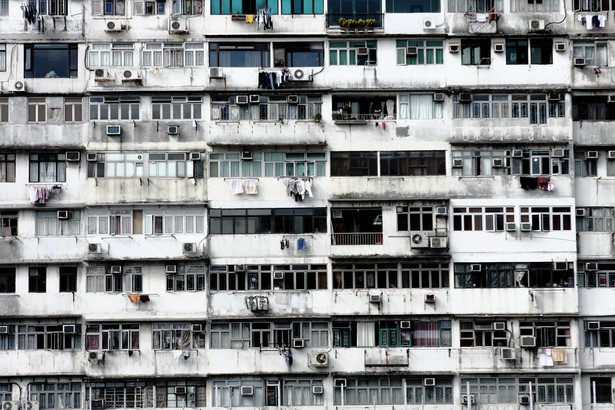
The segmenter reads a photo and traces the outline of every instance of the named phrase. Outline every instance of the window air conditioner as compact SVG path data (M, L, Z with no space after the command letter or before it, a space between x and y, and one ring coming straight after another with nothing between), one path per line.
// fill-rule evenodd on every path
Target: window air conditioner
M106 135L109 136L119 136L121 133L121 126L119 125L107 125L106 128Z
M568 270L568 262L563 262L555 261L557 262L553 262L553 264L552 269L555 271L564 271Z
M576 66L581 67L586 65L586 63L585 58L574 58L573 61L573 65Z
M274 270L273 275L274 280L283 280L284 278L284 272L282 271L275 271Z
M511 154L513 158L519 158L523 157L523 150L517 149L513 150L512 149L512 154Z
M429 237L430 244L430 248L437 249L442 249L447 248L447 237L431 237L430 239Z
M469 93L460 93L458 99L460 103L471 103L472 101L472 95Z
M480 272L482 268L482 265L480 264L471 264L470 267L470 271L473 272Z
M165 273L169 274L173 274L177 273L177 265L166 265L165 268Z
M292 104L297 104L299 103L299 99L298 95L288 95L287 98L287 103Z
M203 327L202 324L192 324L191 327L191 331L194 333L198 333L203 331Z
M532 31L544 30L545 26L545 21L543 20L530 20L529 23L529 30Z
M501 348L501 356L503 360L515 360L516 358L516 350L512 348Z
M88 244L88 252L92 254L95 254L102 253L102 245L99 243L92 243Z
M436 28L436 24L434 20L430 19L424 19L423 22L423 29L426 30L431 30Z
M504 43L498 42L497 42L493 44L494 52L499 53L505 52L504 51L505 47Z
M1 401L2 409L3 410L19 410L20 408L21 403L18 401L3 401L2 403Z
M520 339L520 346L523 348L528 348L535 347L536 345L536 340L535 336L521 336Z
M601 328L600 323L601 322L595 321L589 321L587 322L586 323L586 329L589 330L598 330Z
M549 93L548 97L549 99L549 101L561 101L562 98L560 93Z
M492 329L495 331L505 331L506 329L506 322L493 322L492 325Z
M347 384L347 383L346 379L342 378L336 378L332 381L334 381L334 386L337 387L346 386Z
M249 103L252 104L258 104L260 101L260 96L258 95L249 95Z
M98 154L96 153L87 153L86 156L86 161L89 162L96 162L98 159Z
M506 223L505 228L507 232L512 232L516 231L517 227L516 223L512 222L514 223Z
M61 210L57 211L57 219L63 219L61 220L69 219L69 211L65 210Z
M587 262L589 263L585 263L585 271L597 271L598 269L598 263L594 262Z
M76 333L76 325L70 324L72 325L63 325L63 333L68 334L72 334Z
M447 211L448 211L447 207L443 206L439 207L436 207L436 215L447 215Z
M8 332L8 326L0 326L0 334L7 334Z
M377 294L372 294L370 295L369 296L369 302L371 303L378 304L382 302L382 298L381 295Z
M200 152L190 152L189 156L190 160L195 161L200 161L202 157Z
M405 321L400 321L400 326L399 324L400 329L410 329L411 327L411 321L407 321L407 320Z
M186 386L175 386L174 391L175 394L178 395L186 395L187 391L187 390Z
M8 81L7 83L7 87L6 91L9 92L15 93L20 92L24 92L27 90L26 89L24 81L17 80L19 81Z
M244 150L241 153L241 157L240 155L241 160L252 160L253 158L253 156L252 151Z
M436 382L436 379L434 378L425 378L424 381L424 386L435 386Z
M189 33L189 30L187 26L187 21L185 20L174 20L176 21L171 21L170 26L170 30L169 30L171 34L185 34Z
M552 152L552 157L556 157L560 158L565 156L565 150L560 148L561 149L553 149Z
M110 75L107 69L105 69L99 68L94 71L95 79L95 81L110 81L114 79L110 76Z
M106 21L105 31L108 32L120 32L126 30L126 26L122 25L121 21L117 20L108 20L110 21Z
M305 346L305 340L301 339L293 339L292 342L292 347L296 349L304 348Z
M236 104L240 105L244 105L249 103L249 99L248 95L237 95L235 99Z
M521 223L521 231L524 232L530 232L532 230L532 226L531 223L527 223L527 222L525 223Z
M597 159L598 157L598 151L587 151L586 154L586 159Z
M309 359L309 365L315 367L328 367L329 363L329 357L328 353L324 352L322 353L314 353L310 354Z
M411 248L428 248L429 246L429 240L427 232L411 232L410 235L410 242Z
M110 273L113 274L121 274L122 272L122 266L120 265L112 265L110 268Z
M337 219L343 218L342 217L342 210L338 209L332 209L332 218Z
M562 42L556 42L555 45L555 51L558 52L562 52L566 51L566 43Z
M615 150L612 150L608 151L608 158L611 159L615 159Z
M445 98L445 97L444 93L434 93L433 96L433 101L436 102L443 102Z
M576 211L576 216L581 217L585 216L586 214L586 210L583 208L577 208Z
M245 265L241 264L238 264L234 266L235 272L245 272L246 268Z
M366 47L359 47L357 50L357 56L368 56L369 54L369 49Z
M197 252L197 244L195 243L183 243L182 248L184 253L193 253Z
M224 78L223 72L222 68L218 67L210 67L209 70L209 78L219 79Z
M505 160L501 158L493 158L492 161L492 166L495 168L504 167L505 165Z
M459 53L460 49L460 44L458 43L449 43L448 47L449 53Z
M427 303L435 303L436 301L435 294L431 293L427 293L429 294L425 294L424 298L424 302Z
M453 168L462 168L463 166L463 159L461 158L453 158L452 160L452 164Z
M607 96L607 103L615 103L615 94L612 94Z
M169 125L167 128L167 134L170 135L178 135L179 133L179 129L180 129L178 125Z
M475 404L475 396L471 394L470 395L464 394L461 397L461 401L463 405L471 404Z
M66 152L66 161L69 162L76 162L80 161L80 152L78 151L70 151Z
M519 405L526 406L530 405L530 395L528 394L519 394L518 397L518 401Z
M312 394L319 395L319 394L323 394L324 389L322 385L316 385L312 386Z
M418 51L417 47L407 47L406 50L406 55L411 56L416 56L418 53Z

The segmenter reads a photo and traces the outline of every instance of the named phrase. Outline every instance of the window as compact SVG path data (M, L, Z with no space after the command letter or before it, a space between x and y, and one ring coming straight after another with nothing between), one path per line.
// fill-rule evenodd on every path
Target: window
M82 384L78 382L39 382L41 383L34 382L29 385L29 400L40 402L40 408L47 409L53 409L57 408L68 409L81 409L82 405L81 396Z
M218 209L209 209L209 220L210 234L251 234L282 233L295 234L327 232L326 223L326 208L309 208L267 209L262 208L248 209Z
M66 182L66 159L64 153L52 154L44 154L30 154L29 157L30 162L29 167L29 182Z
M86 323L86 350L102 350L106 351L113 350L139 350L139 324L98 324Z
M152 119L157 120L190 120L201 119L202 97L162 97L152 96Z
M203 0L173 0L172 9L172 14L191 15L201 15L203 12Z
M460 347L504 347L508 346L509 330L506 329L507 325L507 321L487 320L475 320L460 320ZM498 322L504 325L504 330L494 330L494 323L498 323Z
M509 150L487 150L483 148L474 150L470 149L452 152L453 163L452 176L479 176L502 175L524 175L531 176L568 175L570 171L570 150L565 149L560 153L550 149L539 149L529 150L525 149ZM526 182L524 178L522 185Z
M432 206L396 206L397 218L397 231L430 231L434 230L434 210Z
M90 214L87 218L88 225L87 227L89 235L121 235L142 234L143 210L119 210L111 210L110 214L100 215Z
M423 378L406 379L406 403L409 404L419 405L426 404L448 404L452 405L454 401L453 396L453 378L437 377L433 386L426 386Z
M576 227L578 232L615 232L615 209L612 207L587 207L585 208L577 208ZM580 211L584 212L582 216L577 213Z
M77 291L77 267L71 266L59 266L59 291L62 292L73 292L73 293Z
M40 15L59 16L66 16L68 8L67 0L30 0L30 4L37 9Z
M541 64L552 64L553 43L552 39L530 39L528 48L528 39L508 39L506 42L506 63L510 65L524 65L529 63L534 65Z
M201 291L205 290L205 267L201 265L178 265L176 267L177 273L170 273L166 275L166 287L167 291Z
M17 330L15 335L18 345L18 350L77 350L81 349L81 327L75 324L75 333L63 333L63 324L29 324L25 323L10 327Z
M518 287L525 288L529 287L538 288L569 288L574 287L574 275L570 265L562 269L550 262L540 262L522 263L503 262L499 263L458 263L454 264L455 274L455 288L509 288Z
M583 58L585 61L585 65L590 66L607 66L609 62L608 53L608 42L580 41L575 41L573 44L572 55L573 53L572 59Z
M433 100L433 94L419 95L421 94L401 94L399 97L399 118L402 119L418 120L423 119L439 119L443 118L443 104Z
M384 378L346 378L346 383L343 387L339 386L335 386L334 391L334 406L341 406L343 402L344 406L363 405L371 405L374 403L381 405L404 405L403 379L393 376Z
M154 350L185 350L201 348L205 348L205 324L177 323L152 323L152 331L153 347Z
M474 395L476 403L495 404L507 404L518 406L518 394L530 394L530 388L534 398L534 403L571 403L575 402L574 391L574 377L567 375L561 375L555 376L543 373L538 376L527 375L479 376L462 376L460 382L462 386L470 385L470 394ZM464 395L467 390L463 390Z
M322 103L321 96L303 95L297 95L297 103L289 104L286 95L281 94L269 96L260 95L258 104L245 105L236 103L236 96L220 95L213 95L211 103L211 116L212 120L226 121L233 121L250 120L255 121L304 120L311 120L315 114L321 113Z
M324 12L324 0L281 0L281 12L283 15L294 14L307 14L322 15Z
M0 71L4 72L5 70L6 72L6 44L0 44ZM4 14L2 12L1 14L2 5L4 2L3 0L0 4L0 15Z
M327 0L327 27L336 27L340 18L353 19L355 20L372 18L376 20L375 27L382 27L382 19L383 15L382 10L382 5L380 0Z
M0 213L0 236L5 237L18 236L18 211L10 212L4 211Z
M65 211L68 215L68 219L58 219L58 211L36 211L36 236L76 236L80 235L80 220L81 212L78 210L71 210Z
M145 382L134 380L125 381L115 380L107 382L101 381L86 383L85 387L86 403L86 407L92 409L115 408L129 408L133 409L146 407L150 408L154 408L154 395L152 386L146 386ZM188 394L182 396L187 399ZM165 402L162 397L160 402ZM159 400L158 395L155 400Z
M615 9L615 5L611 4L611 2L604 2L596 0L589 1L587 0L573 0L573 11L588 11L592 12L599 11L611 11Z
M265 8L271 9L272 14L278 14L277 0L211 0L211 15L218 15L243 14L257 14L258 10ZM317 3L320 0L316 0Z
M440 347L451 346L451 320L403 320L401 321L353 322L333 322L333 346L338 347L400 347L404 346L423 347ZM410 327L406 327L403 322L408 323Z
M16 155L13 153L0 153L0 183L5 182L15 182L16 170Z
M127 267L119 265L119 271L112 269L116 266L88 266L86 273L86 292L106 292L110 293L127 292L143 292L143 276L141 267Z
M515 223L514 211L514 207L472 207L468 208L462 207L455 207L453 210L453 230L458 231L489 231L493 232L497 231L501 232L505 231L505 223Z
M167 234L167 235L187 233L204 233L204 212L192 210L167 210L165 211L159 210L157 211L146 211L144 226L144 233L158 235Z
M270 67L270 58L269 43L225 43L209 42L209 63L210 67Z
M94 43L89 45L88 50L88 65L91 67L132 67L134 64L134 45L131 43Z
M461 42L461 57L463 65L477 65L490 64L491 60L491 39L475 39L469 40L464 38Z
M0 401L12 401L12 389L13 387L12 383L0 383ZM0 5L4 3L5 2L0 2ZM2 345L2 342L0 342L0 346ZM0 348L0 350L4 350L1 347ZM2 338L2 335L0 335L0 338ZM3 14L1 13L0 13L1 16ZM1 7L0 10L1 12Z
M24 49L25 57L24 70L26 78L77 78L78 74L78 48L77 44L43 44L25 44Z
M15 267L0 267L0 293L15 293ZM1 347L1 341L0 344Z
M378 176L378 161L380 164L380 176L416 176L445 175L445 164L444 151L390 151L388 152L331 152L331 176L335 177L342 176Z
M606 95L597 95L595 96L573 96L572 101L572 113L573 121L585 121L589 120L602 121L610 121L615 120L615 104L609 103Z
M412 40L396 40L397 62L398 65L424 65L443 64L443 56L444 48L442 40Z
M510 65L519 64L528 64L529 60L528 51L528 39L506 39L506 64Z
M590 262L597 266L596 270L588 270L585 260L584 262L579 262L577 270L578 272L578 287L585 287L589 288L602 287L615 287L615 265L608 262Z
M210 348L215 349L223 348L240 349L255 347L292 347L292 340L301 339L305 341L307 347L328 347L328 324L324 322L306 322L277 322L273 323L263 322L249 322L211 323L211 331Z
M46 122L46 112L47 106L45 97L28 97L28 122Z
M46 293L46 267L29 267L29 288L28 293Z
M139 120L139 111L140 97L106 97L92 96L90 99L90 120L98 120L102 121L117 120Z
M534 231L567 231L571 230L571 211L570 207L532 206L534 207L521 207L521 223L531 223L531 229Z
M157 177L166 178L164 177L173 178L185 178L187 173L187 168L186 153L148 153L148 176L153 178Z
M65 97L64 102L64 118L65 122L83 122L83 101L82 97Z
M590 393L591 403L612 403L612 382L611 377L590 377Z
M325 176L326 170L326 154L319 152L292 152L287 153L281 152L266 152L262 153L252 152L252 161L241 161L239 153L212 153L209 155L210 163L210 177L306 177Z
M345 95L334 95L332 103L333 115L333 120L374 120L372 121L395 119L396 98L395 95L386 96L384 95L367 96Z
M565 347L570 346L571 338L570 321L559 321L519 321L520 330L519 328L520 336L534 336L536 339L536 347Z
M514 12L524 13L537 12L560 12L560 0L511 0L511 11ZM578 0L575 0L575 4Z
M8 15L9 11L9 0L0 0L0 15ZM1 399L1 395L0 397Z
M591 348L592 347L597 347L610 348L615 347L615 321L609 320L601 320L599 321L584 321L585 337L585 347ZM595 324L599 325L597 330Z
M269 290L306 290L327 289L327 270L326 265L213 265L209 267L209 285L211 291ZM275 276L282 274L282 279Z
M118 153L109 152L105 153L98 153L96 161L87 162L89 178L141 178L145 177L158 178L202 178L204 175L203 164L203 160L193 161L189 160L188 154L184 152L153 152L148 154L144 153Z
M586 151L575 151L575 177L594 177L598 175L597 167L598 159L593 157L589 156Z
M329 45L329 65L374 65L377 61L377 42L374 40L370 41L331 41Z
M438 0L387 0L386 3L386 13L440 13L440 1Z
M323 381L315 379L292 379L288 380L283 380L282 395L282 406L324 406L324 399L322 394L313 394L311 389L315 386L323 386Z
M156 408L189 408L206 407L206 383L202 380L173 380L171 381L156 381L155 387L156 391ZM176 388L178 385L185 388L186 394L176 394Z
M166 0L134 0L134 14L147 16L154 15L165 15L165 6Z
M204 65L204 43L185 42L187 43L147 43L142 53L143 67L192 67Z
M471 103L461 102L458 95L453 95L453 118L504 118L523 119L531 124L547 124L547 118L561 118L565 116L565 100L547 102L547 94L516 94L512 95L498 94L489 95L487 94L473 94L471 97Z
M321 42L313 42L309 43L305 42L281 43L275 42L273 43L274 63L274 67L320 67L324 66L324 44Z
M501 12L503 11L503 0L468 0L470 1L462 0L448 0L448 12L467 13L478 13Z
M9 121L9 98L7 97L0 97L0 123L5 123Z
M92 0L92 15L103 15L112 16L116 15L121 16L125 15L125 0Z

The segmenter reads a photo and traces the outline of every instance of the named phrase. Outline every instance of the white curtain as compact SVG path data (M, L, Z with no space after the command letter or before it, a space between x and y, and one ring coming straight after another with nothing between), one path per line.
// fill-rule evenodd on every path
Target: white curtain
M371 322L357 322L357 346L375 346L375 323Z

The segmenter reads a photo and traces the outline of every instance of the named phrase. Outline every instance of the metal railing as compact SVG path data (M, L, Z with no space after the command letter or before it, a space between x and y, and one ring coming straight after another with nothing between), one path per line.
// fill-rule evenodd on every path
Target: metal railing
M337 14L331 13L327 13L327 28L335 27L339 27L339 19L341 18L357 20L362 19L362 20L371 19L375 20L375 24L371 28L383 28L383 13L367 13L363 14L355 13L341 13Z
M383 242L383 234L379 232L375 233L332 233L332 245L381 245Z

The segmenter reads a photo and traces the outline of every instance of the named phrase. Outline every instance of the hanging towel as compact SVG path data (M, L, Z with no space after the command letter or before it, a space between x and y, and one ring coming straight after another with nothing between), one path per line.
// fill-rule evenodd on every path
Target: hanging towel
M254 195L257 194L257 181L253 179L248 179L243 182L243 188L246 194L250 195Z
M245 22L248 24L253 24L254 22L254 15L252 14L248 14L247 13Z
M230 181L231 193L236 195L238 194L242 194L244 191L243 185L241 180L237 179L231 179Z

